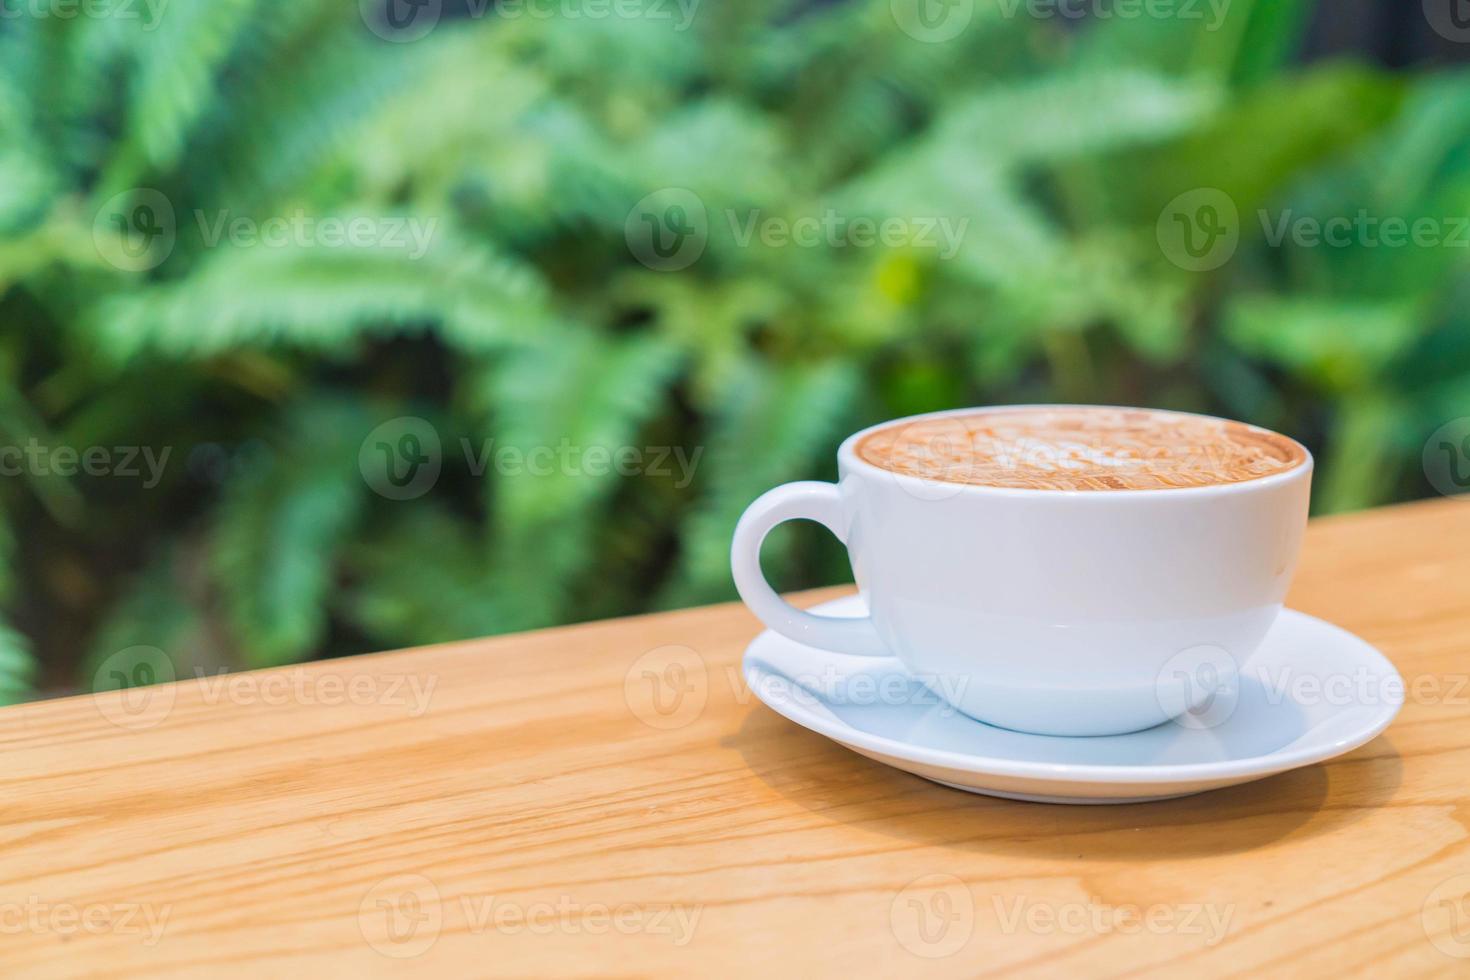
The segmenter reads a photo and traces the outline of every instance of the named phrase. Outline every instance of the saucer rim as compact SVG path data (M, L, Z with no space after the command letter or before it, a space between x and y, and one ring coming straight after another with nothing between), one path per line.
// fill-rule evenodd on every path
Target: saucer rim
M930 748L870 733L846 724L833 724L794 705L774 703L763 696L761 685L752 683L752 673L780 676L760 669L750 652L763 642L795 642L766 629L751 641L742 656L742 676L751 692L763 704L789 720L837 742L911 762L959 771L1023 778L1063 779L1083 783L1169 783L1269 775L1331 759L1366 744L1386 730L1402 709L1403 697L1385 700L1372 724L1353 734L1329 742L1305 746L1290 752L1276 752L1214 762L1193 763L1113 764L1029 762ZM1385 678L1398 678L1400 692L1404 683L1396 667L1380 650L1356 634L1320 618L1289 608L1283 608L1279 617L1296 617L1333 632L1356 645L1366 663L1379 665ZM811 611L830 614L861 598L852 594L814 606ZM976 719L968 719L976 724L986 724Z

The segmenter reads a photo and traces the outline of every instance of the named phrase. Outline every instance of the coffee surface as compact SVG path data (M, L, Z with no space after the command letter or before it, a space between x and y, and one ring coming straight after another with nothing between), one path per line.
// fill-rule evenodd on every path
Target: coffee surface
M980 411L895 423L864 436L855 447L858 457L883 469L928 480L1008 488L1083 491L1115 491L1190 488L1242 482L1289 470L1305 461L1306 453L1298 443L1278 434L1243 423L1190 414L1152 410L1097 407L1040 407Z

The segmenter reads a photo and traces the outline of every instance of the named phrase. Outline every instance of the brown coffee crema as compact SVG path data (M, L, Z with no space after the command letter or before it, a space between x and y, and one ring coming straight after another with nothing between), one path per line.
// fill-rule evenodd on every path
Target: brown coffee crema
M1203 416L1155 410L1096 407L1040 407L980 411L894 423L866 435L855 445L858 458L883 469L932 481L1020 489L1087 491L1178 489L1237 483L1284 472L1305 462L1306 452L1298 443L1278 434L1242 423Z

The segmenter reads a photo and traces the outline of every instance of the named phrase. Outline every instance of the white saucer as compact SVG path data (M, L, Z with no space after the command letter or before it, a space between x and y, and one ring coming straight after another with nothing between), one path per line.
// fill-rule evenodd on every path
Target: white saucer
M747 647L743 666L746 684L764 703L792 721L878 761L958 789L994 796L1053 803L1124 803L1166 799L1251 781L1335 757L1368 742L1386 728L1402 705L1403 683L1393 665L1371 645L1342 629L1300 612L1284 610L1257 653L1247 662L1233 691L1204 714L1122 736L1070 738L1026 734L986 725L951 709L890 658L857 658L810 648L766 630ZM867 610L859 597L851 596L816 607L829 615L862 615Z

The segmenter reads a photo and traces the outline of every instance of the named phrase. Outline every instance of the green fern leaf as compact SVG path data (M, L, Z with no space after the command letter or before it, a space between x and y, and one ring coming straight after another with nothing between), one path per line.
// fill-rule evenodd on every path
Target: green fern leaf
M496 484L498 514L510 526L554 520L587 500L603 497L620 477L614 468L589 472L584 450L596 446L611 451L631 444L648 418L663 405L665 389L683 359L679 348L661 336L649 334L626 339L587 331L562 331L519 346L503 358L485 378L482 393L493 419L496 446L527 458L546 449L569 448L566 459Z
M113 294L88 312L89 327L110 357L122 362L153 352L175 357L209 357L228 350L279 344L317 350L339 349L361 334L437 325L449 342L467 349L493 349L556 322L546 307L546 290L533 270L484 249L449 240L451 235L425 221L417 232L429 236L428 250L421 255L399 218L357 214L376 228L403 228L403 237L365 246L292 243L284 247L222 245L189 276L173 284Z
M722 395L708 439L710 447L701 482L703 492L698 507L683 528L679 566L663 598L665 604L684 605L727 599L734 593L729 570L730 540L740 514L760 493L776 485L826 470L837 439L844 429L857 388L857 371L850 363L830 362L812 365L797 364L769 371L750 364ZM788 553L785 545L772 541L779 560Z
M33 693L33 686L37 670L37 665L30 651L30 644L26 638L6 622L0 620L0 704L12 704L27 700Z
M52 168L47 166L44 151L30 128L30 122L18 101L11 98L0 97L0 237L0 253L6 238L37 223L44 215L56 191L57 180ZM10 47L0 38L0 64L4 64ZM0 284L7 270L0 265Z
M0 89L13 107L5 113L19 118L59 183L84 178L97 164L106 145L103 122L116 115L118 99L111 73L123 59L128 43L141 37L151 23L143 15L134 20L113 16L20 16L6 18L0 34Z
M701 194L709 206L761 200L766 189L781 184L779 135L768 119L729 99L711 99L698 102L669 117L628 153L628 165L645 175L647 188L687 186ZM733 145L743 148L738 155L728 152Z
M357 5L271 2L257 19L261 32L220 70L231 79L196 126L200 137L189 142L189 156L218 161L217 168L192 168L182 174L186 198L211 211L223 208L266 214L279 212L284 187L303 185L303 175L314 175L344 153L372 113L396 92L412 90L424 62L433 58L433 48L420 45L384 45L363 28Z
M1124 152L1110 167L1110 196L1128 203L1119 207L1138 227L1152 228L1163 207L1177 195L1198 188L1215 188L1227 193L1246 222L1302 173L1329 160L1382 128L1398 111L1407 89L1403 82L1383 72L1356 65L1326 63L1262 85L1168 145L1145 152Z
M8 603L13 600L17 584L16 565L18 545L14 530L6 513L0 509L0 604Z
M1138 70L1114 69L1059 74L1023 83L1007 84L983 90L962 101L938 122L932 140L966 144L976 156L1006 165L1055 162L1166 139L1191 131L1218 110L1223 96L1218 87L1206 83L1182 81Z
M1331 392L1361 391L1376 377L1385 364L1407 351L1426 329L1420 303L1410 300L1382 303L1297 296L1285 297L1247 295L1236 298L1227 312L1226 335L1243 352L1298 372Z
M1387 499L1403 471L1405 459L1413 455L1395 451L1396 434L1406 428L1407 419L1403 407L1396 399L1375 393L1359 393L1342 401L1326 446L1324 476L1314 493L1319 513L1335 513L1360 509L1382 503Z
M148 564L129 581L125 590L110 607L92 639L79 671L83 690L100 691L133 686L140 681L168 682L222 669L228 662L227 653L212 644L202 608L204 598L182 549L171 549Z
M112 150L113 159L96 195L103 199L140 182L147 173L171 170L182 153L190 127L207 111L215 95L216 74L241 34L241 29L257 11L257 0L213 0L176 4L133 48L135 69L129 81L126 112L127 125L123 142Z
M362 511L366 490L358 465L360 444L371 428L364 413L353 405L319 400L298 406L287 414L285 432L279 443L227 484L214 519L211 571L220 589L231 630L249 666L267 666L294 662L306 656L321 642L326 626L327 601L340 550Z
M374 532L354 544L345 555L352 583L337 599L343 616L370 637L376 647L443 642L506 632L518 627L525 617L515 603L515 596L497 591L478 538L467 534L462 519L427 501L418 501L413 508L375 526ZM523 591L531 591L537 585L526 582Z
M481 448L490 455L480 460L493 491L494 534L493 561L495 573L506 580L535 581L535 588L521 606L536 624L548 622L565 600L569 581L592 564L591 537L599 506L629 471L658 458L660 467L671 467L668 453L657 455L635 443L641 427L664 402L665 390L682 360L680 349L663 337L648 335L626 340L592 333L564 331L520 348L502 360L485 380L483 397L488 401L496 435ZM513 470L501 473L492 469L503 459L513 460ZM661 474L635 473L636 479L658 479Z
M6 379L0 378L0 443L17 447L35 444L42 446L54 445L55 441L43 419L22 393ZM56 519L64 523L73 523L83 511L82 498L70 480L50 467L38 469L27 466L22 469L22 477L36 497Z

